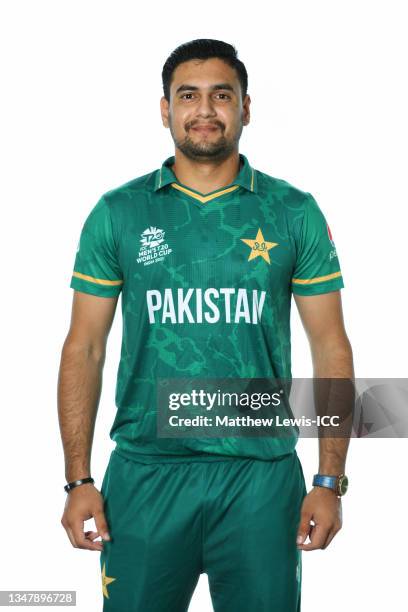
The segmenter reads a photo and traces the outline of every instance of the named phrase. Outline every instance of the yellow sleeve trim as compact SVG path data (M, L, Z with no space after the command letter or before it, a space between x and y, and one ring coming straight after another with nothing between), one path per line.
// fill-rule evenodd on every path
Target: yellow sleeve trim
M123 280L112 280L100 279L92 277L88 275L83 274L79 272L74 271L73 276L78 278L92 282L98 284L104 285L115 286L123 284Z
M310 279L298 279L294 278L292 279L292 283L299 284L311 284L329 280L340 277L342 275L341 271L339 271L334 273L319 277L317 277Z

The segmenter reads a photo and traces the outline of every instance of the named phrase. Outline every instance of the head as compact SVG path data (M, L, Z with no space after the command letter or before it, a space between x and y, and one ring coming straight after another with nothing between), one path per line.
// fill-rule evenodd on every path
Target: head
M248 77L244 64L238 59L236 49L231 45L222 41L207 39L197 39L177 47L165 62L162 73L163 93L160 103L163 125L169 128L175 145L185 156L196 161L219 161L227 158L237 149L243 126L249 123L250 115L249 110L250 98L247 92Z

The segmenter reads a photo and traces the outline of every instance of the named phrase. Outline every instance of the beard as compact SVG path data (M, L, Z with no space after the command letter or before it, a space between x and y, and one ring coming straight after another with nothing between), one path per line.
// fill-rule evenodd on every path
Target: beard
M208 140L205 138L199 141L194 141L190 138L189 131L192 125L194 128L194 123L190 122L186 124L185 128L187 133L183 139L178 139L174 133L171 119L169 116L169 127L175 146L189 159L197 161L219 161L228 158L236 148L240 138L243 128L243 124L241 119L239 128L232 138L227 138L224 133L225 127L221 122L212 122L220 128L221 134L217 140Z

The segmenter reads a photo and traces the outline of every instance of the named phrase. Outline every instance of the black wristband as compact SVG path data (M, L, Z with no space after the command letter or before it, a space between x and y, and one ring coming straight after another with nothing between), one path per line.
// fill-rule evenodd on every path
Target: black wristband
M64 486L64 489L67 493L72 489L82 484L89 483L93 483L95 482L93 478L91 477L85 477L87 478L79 479L77 480L69 483Z

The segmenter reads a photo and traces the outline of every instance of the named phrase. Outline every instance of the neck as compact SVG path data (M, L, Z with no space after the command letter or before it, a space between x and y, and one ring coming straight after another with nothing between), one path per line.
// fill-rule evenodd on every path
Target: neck
M222 188L232 183L239 171L239 154L238 150L234 151L227 159L220 161L203 161L198 162L187 157L177 148L175 151L175 160L172 169L179 182L188 187L195 190L204 195Z

